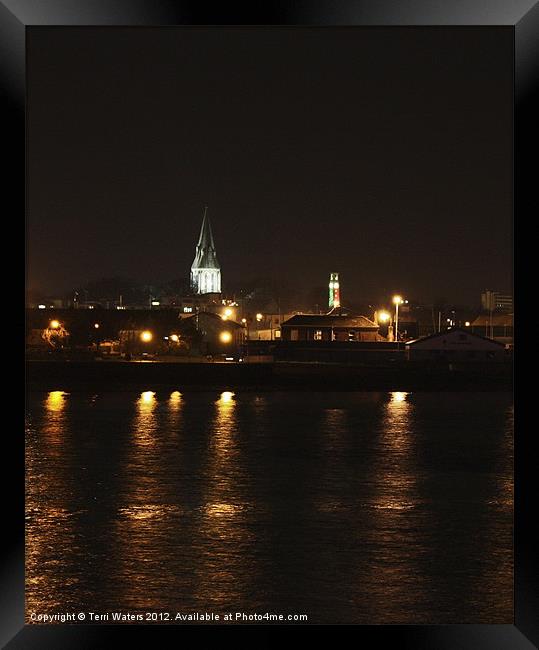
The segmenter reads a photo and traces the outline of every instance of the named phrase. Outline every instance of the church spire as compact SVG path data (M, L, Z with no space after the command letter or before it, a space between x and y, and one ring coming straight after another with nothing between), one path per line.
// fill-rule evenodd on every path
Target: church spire
M212 249L215 253L215 246L209 218L207 215L208 208L205 204L202 224L199 238L197 246L197 249Z
M191 285L193 292L198 294L211 293L220 293L221 289L220 264L217 258L214 240L210 222L208 215L208 206L205 204L202 223L194 260L191 269Z

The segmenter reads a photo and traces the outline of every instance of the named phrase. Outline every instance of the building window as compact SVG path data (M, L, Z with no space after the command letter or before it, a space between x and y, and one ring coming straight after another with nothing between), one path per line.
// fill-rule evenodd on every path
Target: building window
M348 334L348 339L349 341L353 341L356 340L356 336L354 331L349 331Z
M314 340L322 340L322 331L320 330L316 330L314 334Z

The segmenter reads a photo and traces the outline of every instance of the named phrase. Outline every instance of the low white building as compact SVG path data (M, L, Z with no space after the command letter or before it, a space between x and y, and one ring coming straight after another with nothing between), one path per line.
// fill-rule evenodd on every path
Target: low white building
M407 342L405 346L407 358L411 360L426 360L450 362L455 361L502 361L507 358L507 352L504 344L478 335L462 328L454 328Z

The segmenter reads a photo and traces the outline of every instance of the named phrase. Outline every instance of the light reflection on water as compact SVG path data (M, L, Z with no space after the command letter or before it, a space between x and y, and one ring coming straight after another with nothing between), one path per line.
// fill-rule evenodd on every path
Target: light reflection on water
M407 510L417 505L414 494L417 478L416 466L412 458L414 452L413 410L410 394L405 392L391 392L384 408L384 415L382 420L381 435L383 439L382 443L385 453L380 456L379 479L379 492L374 507L378 509L397 510Z
M422 499L419 483L421 475L417 460L414 395L406 392L391 392L384 401L375 444L381 451L373 457L372 473L372 488L368 502L373 511L369 527L362 537L371 550L371 563L363 568L357 577L367 583L370 596L370 606L373 613L383 608L389 598L393 605L386 618L386 623L399 623L403 617L407 620L415 616L414 611L428 609L421 559L424 548L421 531L427 524L421 511ZM406 557L406 562L397 561L401 557ZM381 571L384 577L383 582L379 579Z
M66 404L66 400L67 394L63 391L52 391L48 393L46 399L45 408L51 413L61 413L64 409Z
M510 394L416 393L196 393L147 391L138 394L102 393L96 396L58 391L30 395L27 429L27 613L45 608L160 610L195 608L210 611L274 611L307 612L310 622L391 623L512 622L512 411Z
M170 482L164 481L161 472L162 463L171 464L172 458L167 459L168 441L171 421L164 423L164 417L177 418L182 405L179 392L172 393L166 401L158 397L155 391L144 391L137 397L131 428L132 442L128 440L123 449L124 453L118 468L122 489L119 494L117 513L113 521L113 534L112 549L114 553L111 569L119 600L132 609L152 608L158 595L156 586L161 583L152 584L152 577L162 574L167 559L162 552L156 554L154 549L166 546L170 525L182 515L182 505L170 497Z
M26 515L25 535L26 543L25 560L26 582L27 588L39 592L38 605L46 603L52 609L61 607L63 603L62 592L76 584L79 579L75 576L64 577L63 570L69 562L69 558L65 561L54 540L62 539L64 544L76 549L76 540L74 526L75 509L71 508L67 498L65 470L61 466L60 459L64 458L66 429L68 425L66 411L69 394L63 391L52 391L40 400L41 410L44 414L41 428L36 427L30 414L27 422L26 435L26 452L25 503ZM32 451L40 439L47 450L48 461L58 465L58 472L52 474L48 469L46 463L41 462ZM64 496L61 500L54 500L55 491ZM44 564L52 570L46 573L41 570Z
M155 392L151 391L146 391L141 394L136 403L137 409L137 415L135 419L133 428L135 435L135 442L137 445L152 446L156 443L157 421L154 415L157 403Z
M180 410L181 406L181 402L182 396L179 391L174 391L170 394L169 401L169 408L171 412L176 412Z
M51 453L56 456L61 453L60 446L63 440L64 427L65 423L65 410L67 403L68 393L61 391L50 391L47 395L44 401L44 407L48 416L43 431L44 436L46 437L47 441L51 448Z
M215 410L209 443L209 453L204 473L207 478L203 492L200 514L197 520L199 530L204 540L196 556L195 565L196 582L193 597L196 602L204 602L212 609L225 610L232 602L244 601L248 598L250 578L248 574L256 572L249 552L256 542L256 538L248 531L246 518L249 505L245 488L247 479L242 463L235 393L225 390L214 403ZM249 565L249 572L244 571Z

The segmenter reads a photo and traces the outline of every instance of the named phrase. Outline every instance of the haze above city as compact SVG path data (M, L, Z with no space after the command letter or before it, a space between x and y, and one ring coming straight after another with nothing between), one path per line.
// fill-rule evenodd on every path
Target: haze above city
M457 303L476 304L485 287L510 292L512 260L512 30L397 30L256 28L125 29L121 33L95 28L60 30L43 28L29 31L28 104L28 288L53 293L65 292L99 278L123 276L151 284L189 276L204 206L208 204L225 290L261 277L308 292L312 287L326 287L330 271L340 273L344 301L381 300L397 291L429 302L444 296ZM76 40L78 57L70 55Z

